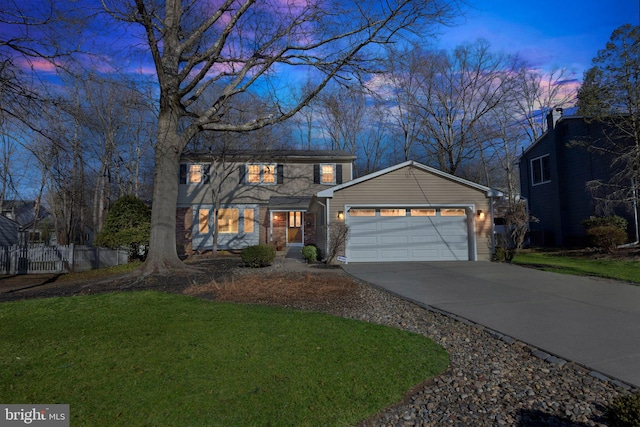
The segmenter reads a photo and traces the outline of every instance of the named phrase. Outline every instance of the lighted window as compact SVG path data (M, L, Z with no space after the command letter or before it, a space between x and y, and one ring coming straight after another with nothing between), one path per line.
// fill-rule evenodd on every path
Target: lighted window
M336 182L335 175L335 165L333 164L322 164L321 167L321 182L327 184L331 184Z
M276 184L276 175L277 171L276 164L251 164L247 166L247 179L249 183L257 183Z
M349 215L353 217L370 217L375 216L375 209L350 209L349 211Z
M436 210L434 209L411 209L410 213L412 217L413 216L435 216L436 214Z
M260 173L261 165L257 164L259 165L248 165L248 173L247 178L249 183L260 183L261 175Z
M254 231L254 210L252 209L245 209L243 213L244 219L244 232L247 233L253 233Z
M218 233L238 233L238 209L220 209L218 212Z
M406 209L380 209L380 215L383 216L406 216Z
M292 228L300 228L302 223L302 212L290 212L289 215L289 227Z
M276 181L276 174L275 170L277 165L271 164L267 165L263 165L262 168L262 181L265 183L275 183Z
M200 209L199 211L198 226L199 233L208 233L209 231L209 210L207 209Z
M441 216L445 217L453 217L466 216L466 214L465 209L441 209Z
M202 178L202 165L198 164L190 164L189 167L189 182L192 183L197 183L201 182Z

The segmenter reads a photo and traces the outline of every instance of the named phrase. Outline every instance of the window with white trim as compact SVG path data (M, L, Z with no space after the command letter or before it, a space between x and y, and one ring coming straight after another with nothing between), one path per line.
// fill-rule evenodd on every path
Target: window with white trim
M536 185L546 183L551 181L551 174L550 157L548 154L531 160L532 185Z
M238 225L239 209L230 208L228 209L218 209L218 231L220 234L227 233L238 233Z
M186 163L180 164L179 181L180 184L190 184L207 183L209 180L209 164L203 163Z
M321 184L336 184L336 164L321 164L320 166Z
M268 184L276 184L276 175L277 171L276 164L248 164L247 167L247 182L257 184L261 183Z

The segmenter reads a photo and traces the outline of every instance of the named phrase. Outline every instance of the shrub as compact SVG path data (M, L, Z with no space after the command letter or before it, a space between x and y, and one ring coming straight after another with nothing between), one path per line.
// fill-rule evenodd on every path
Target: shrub
M620 396L616 397L612 403L606 407L605 415L609 426L614 427L640 427L640 393L635 393L637 394Z
M616 250L619 245L624 244L627 240L627 232L615 226L607 225L603 225L601 226L596 226L588 229L587 234L590 238L593 245L598 248L612 252Z
M115 202L109 211L105 219L102 230L97 235L95 241L95 245L117 249L123 247L128 247L130 258L139 258L144 259L149 244L151 221L151 209L141 200L133 196L124 196ZM145 253L140 253L140 247L145 247Z
M276 251L274 247L264 244L257 245L248 247L242 250L241 256L246 266L254 268L266 267L271 265L276 256Z
M318 251L316 246L314 245L307 245L303 247L302 252L303 257L307 263L312 263L317 261L318 259Z
M590 216L589 218L583 221L583 226L588 230L595 227L604 226L611 226L616 227L624 231L626 231L628 223L626 219L622 217L618 216L606 216L600 217L594 216Z

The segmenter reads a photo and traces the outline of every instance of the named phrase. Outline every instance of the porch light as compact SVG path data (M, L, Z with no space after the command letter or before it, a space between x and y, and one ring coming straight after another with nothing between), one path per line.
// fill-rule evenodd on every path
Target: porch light
M477 213L477 215L480 220L484 220L485 218L485 214L482 210L478 210Z
M342 211L338 211L337 218L341 220L344 218L344 212Z

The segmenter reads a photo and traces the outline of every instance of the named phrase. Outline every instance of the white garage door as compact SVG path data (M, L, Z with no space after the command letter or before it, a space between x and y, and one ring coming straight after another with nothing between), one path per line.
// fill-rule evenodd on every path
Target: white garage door
M469 243L466 210L459 208L350 208L347 213L346 222L350 230L349 238L346 248L346 255L349 262L414 261L469 260Z

